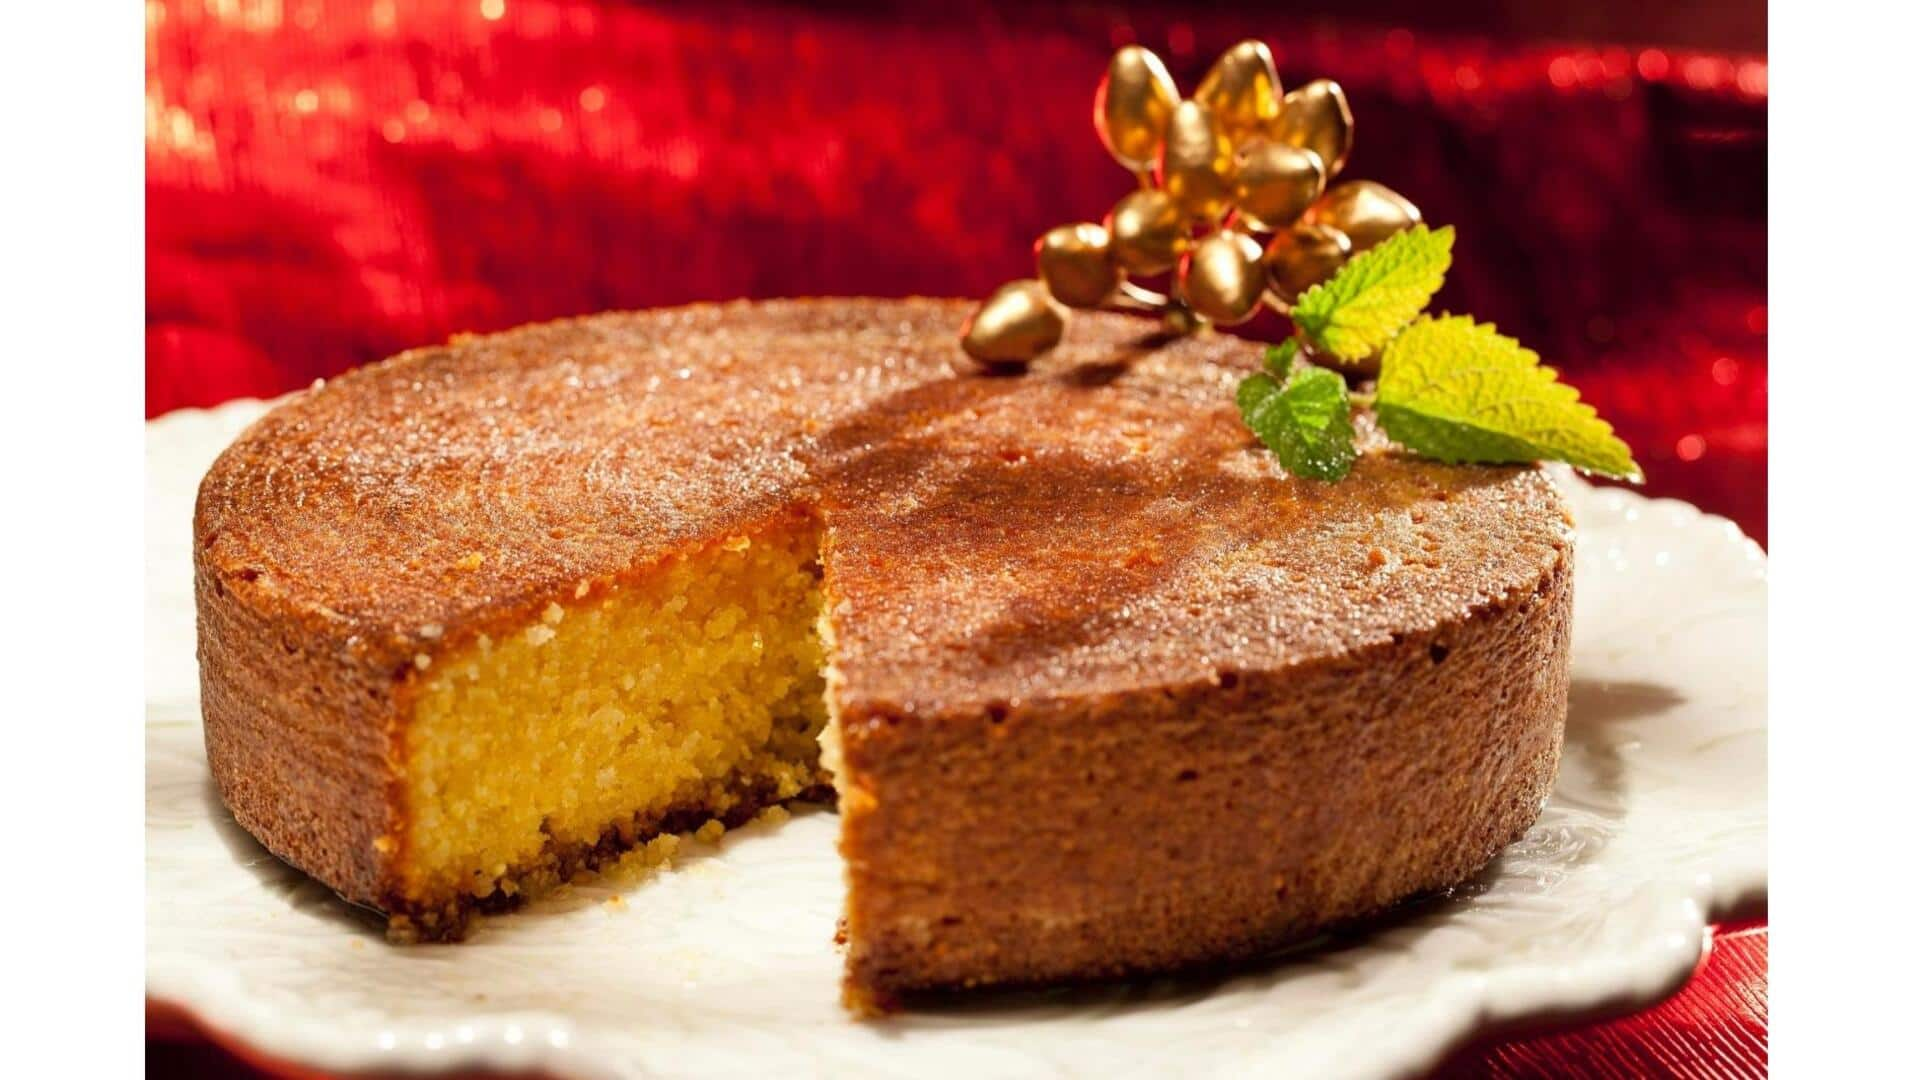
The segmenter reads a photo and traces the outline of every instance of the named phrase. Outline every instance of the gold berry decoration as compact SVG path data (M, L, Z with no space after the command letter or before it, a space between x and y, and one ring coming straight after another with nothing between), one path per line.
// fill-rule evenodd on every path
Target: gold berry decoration
M1138 188L1119 199L1102 221L1060 225L1035 240L1035 277L1005 284L977 308L962 330L962 348L977 361L995 369L1018 370L1062 340L1069 309L1120 309L1158 313L1171 333L1188 333L1247 320L1264 304L1286 315L1302 293L1338 272L1350 258L1421 222L1420 210L1401 195L1373 181L1334 182L1350 155L1353 138L1352 112L1338 83L1323 79L1284 91L1271 51L1259 40L1235 44L1214 62L1191 97L1183 100L1163 61L1148 49L1130 45L1115 52L1094 96L1095 129L1112 158L1138 178ZM1164 277L1161 289L1145 287L1135 279Z
M1021 279L1002 285L972 315L962 329L962 346L971 357L990 366L1022 366L1033 357L1057 344L1064 330L1064 312L1039 280Z

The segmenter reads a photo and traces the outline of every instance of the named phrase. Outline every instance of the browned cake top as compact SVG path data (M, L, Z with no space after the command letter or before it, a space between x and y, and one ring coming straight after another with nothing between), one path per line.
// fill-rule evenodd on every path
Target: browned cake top
M1121 316L1076 317L1066 341L1024 377L978 376L956 345L964 302L844 299L705 306L562 321L411 352L342 377L269 413L219 459L203 484L196 533L225 585L329 635L362 662L397 665L528 613L583 583L611 580L795 503L819 505L826 521L839 666L852 699L909 711L1176 684L1322 656L1464 616L1488 600L1534 584L1569 544L1569 523L1549 482L1535 469L1444 467L1372 448L1342 484L1291 479L1239 424L1232 388L1258 361L1258 348L1228 336L1153 343L1150 323Z

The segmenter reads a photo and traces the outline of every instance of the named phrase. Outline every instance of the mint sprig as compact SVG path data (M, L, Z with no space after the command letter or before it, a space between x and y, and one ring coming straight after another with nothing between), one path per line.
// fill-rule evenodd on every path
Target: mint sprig
M1353 258L1332 278L1309 289L1292 308L1291 319L1316 352L1355 362L1374 354L1424 309L1443 283L1450 261L1455 232L1450 226L1435 230L1417 224Z
M1328 369L1302 364L1281 381L1266 373L1253 374L1242 382L1235 397L1245 422L1290 473L1324 481L1338 481L1348 474L1356 457L1350 405L1344 378ZM1269 367L1275 363L1277 350L1269 350Z
M1283 380L1290 376L1300 351L1300 342L1294 338L1287 338L1276 345L1267 347L1264 354L1264 365L1267 371L1276 378Z
M1422 315L1450 265L1454 231L1414 226L1351 260L1338 274L1305 293L1290 313L1297 335L1268 350L1265 371L1245 378L1236 397L1245 423L1291 474L1332 482L1347 476L1356 458L1350 400L1343 377L1329 369L1295 362L1301 355L1350 362L1379 354L1380 370L1375 394L1368 397L1387 436L1412 453L1450 463L1522 463L1556 459L1592 473L1637 481L1642 474L1629 449L1606 422L1528 348L1467 316Z
M1463 315L1419 318L1387 346L1376 391L1375 408L1385 433L1408 450L1449 463L1513 463L1552 459L1607 476L1638 480L1641 473L1627 446L1572 387L1558 381L1557 373L1521 343Z

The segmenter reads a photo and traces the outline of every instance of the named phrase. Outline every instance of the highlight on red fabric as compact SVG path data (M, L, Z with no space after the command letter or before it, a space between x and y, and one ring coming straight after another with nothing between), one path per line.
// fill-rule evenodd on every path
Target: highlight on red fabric
M645 5L589 0L424 0L338 4L155 0L147 5L148 413L282 391L451 334L593 311L746 296L913 293L978 296L1025 270L1033 237L1058 222L1098 219L1132 181L1104 155L1090 122L1092 92L1113 46L1135 39L1160 51L1187 88L1218 50L1247 35L1270 41L1287 84L1333 76L1350 91L1359 136L1348 174L1386 181L1460 232L1456 267L1437 303L1499 324L1537 349L1618 425L1647 469L1649 491L1690 499L1766 537L1766 58L1650 47L1529 43L1289 17L1254 6L1113 8L950 2L930 11L841 8L822 13L772 4Z

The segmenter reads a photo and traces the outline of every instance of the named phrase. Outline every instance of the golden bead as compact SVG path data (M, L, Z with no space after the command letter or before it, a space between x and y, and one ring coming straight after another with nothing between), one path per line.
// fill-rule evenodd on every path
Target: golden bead
M1229 229L1216 232L1200 240L1182 263L1181 282L1184 299L1199 314L1218 324L1231 325L1247 320L1258 309L1265 286L1261 247L1247 235Z
M1035 279L1020 279L1001 286L971 315L962 330L962 347L970 357L987 365L1019 368L1058 343L1064 330L1065 312L1048 294L1044 286Z
M1266 44L1257 40L1245 40L1233 46L1221 55L1204 77L1193 97L1209 108L1225 134L1236 141L1247 135L1266 132L1282 114L1281 82L1271 53Z
M1268 245L1262 261L1267 273L1269 287L1283 300L1290 303L1314 285L1330 277L1344 265L1352 250L1349 238L1339 230L1328 226L1301 223L1276 234Z
M1116 51L1096 92L1094 118L1099 135L1111 155L1123 166L1137 173L1151 168L1160 151L1170 117L1179 100L1176 85L1162 62L1152 51L1131 44Z
M1054 298L1069 307L1090 308L1102 305L1119 285L1125 275L1112 260L1109 232L1102 226L1091 222L1060 226L1048 231L1034 244L1038 275Z
M1291 145L1315 151L1321 158L1329 180L1343 168L1351 151L1353 136L1353 117L1343 89L1333 80L1319 79L1304 85L1286 94L1279 119L1272 129L1275 138Z
M1301 218L1305 223L1331 226L1346 234L1351 243L1352 254L1364 252L1395 234L1421 222L1421 213L1413 203L1384 185L1372 181L1362 180L1344 183L1327 191Z
M1141 189L1130 193L1115 204L1106 221L1114 260L1129 273L1147 276L1172 270L1189 243L1185 219L1170 196L1159 189Z
M1235 206L1249 227L1259 231L1268 232L1283 228L1298 218L1322 193L1327 175L1318 154L1312 150L1264 139L1242 144L1237 152L1233 188Z
M1231 140L1217 126L1209 110L1194 100L1180 102L1170 120L1160 162L1162 186L1186 215L1210 222L1220 219L1230 204L1233 155Z

